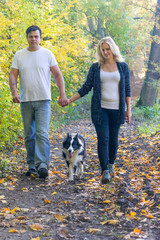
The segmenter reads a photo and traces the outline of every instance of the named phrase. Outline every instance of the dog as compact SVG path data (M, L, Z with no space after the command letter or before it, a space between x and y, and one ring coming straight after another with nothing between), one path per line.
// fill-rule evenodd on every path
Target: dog
M63 141L63 157L66 161L67 165L69 169L69 180L71 180L71 182L74 178L73 176L75 173L78 177L80 180L84 172L84 168L83 163L84 159L86 156L86 146L84 138L79 134L78 133L74 134L75 133L70 134L68 133L66 137Z

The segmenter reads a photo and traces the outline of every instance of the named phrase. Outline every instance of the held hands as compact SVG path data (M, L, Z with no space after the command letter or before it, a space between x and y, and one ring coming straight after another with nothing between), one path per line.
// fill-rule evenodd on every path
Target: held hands
M75 101L81 97L79 93L77 92L76 94L69 99L68 100L65 96L65 101L64 102L60 102L59 100L59 104L63 107L66 106Z
M72 101L71 100L66 98L67 97L61 97L63 98L59 97L58 104L63 107L68 106Z

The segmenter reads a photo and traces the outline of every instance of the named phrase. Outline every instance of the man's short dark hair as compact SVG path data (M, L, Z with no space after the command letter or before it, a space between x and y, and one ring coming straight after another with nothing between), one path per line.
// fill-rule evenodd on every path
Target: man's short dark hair
M40 34L41 37L42 32L40 28L38 26L34 25L33 25L29 27L28 27L26 31L26 35L27 37L30 32L39 30Z

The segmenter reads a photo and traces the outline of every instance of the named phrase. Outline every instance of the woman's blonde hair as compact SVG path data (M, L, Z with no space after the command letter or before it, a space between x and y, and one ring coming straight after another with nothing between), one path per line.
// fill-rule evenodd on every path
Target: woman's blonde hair
M102 44L107 43L110 47L111 50L113 54L113 56L116 62L123 62L124 60L121 54L120 53L119 47L116 44L113 39L110 36L106 37L105 37L100 40L97 47L96 56L97 60L101 66L103 63L104 65L105 59L103 56L102 48Z

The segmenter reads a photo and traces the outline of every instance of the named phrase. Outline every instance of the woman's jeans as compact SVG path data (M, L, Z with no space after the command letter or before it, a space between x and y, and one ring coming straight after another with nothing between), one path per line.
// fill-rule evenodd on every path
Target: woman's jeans
M117 122L119 110L106 109L102 108L102 121L100 125L96 124L95 123L96 134L97 132L98 146L98 155L102 172L102 174L104 170L108 170L108 164L114 164L116 158L118 147L118 137L120 126Z
M40 168L44 168L48 169L49 167L49 162L50 146L48 134L49 129L50 117L51 110L50 109L50 100L46 100L42 101L38 101L22 102L21 105L21 112L23 121L25 140L25 144L27 152L27 160L28 168L30 169L34 169L38 171Z

